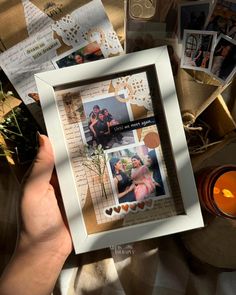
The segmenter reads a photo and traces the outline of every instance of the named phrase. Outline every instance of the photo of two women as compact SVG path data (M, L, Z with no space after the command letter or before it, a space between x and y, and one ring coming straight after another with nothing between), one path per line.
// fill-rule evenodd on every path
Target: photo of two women
M165 192L158 162L157 156L155 150L148 150L146 146L140 146L133 148L127 149L114 152L109 155L110 160L109 161L113 179L114 187L120 203L130 202L141 201L149 197L154 197L161 196L165 195Z

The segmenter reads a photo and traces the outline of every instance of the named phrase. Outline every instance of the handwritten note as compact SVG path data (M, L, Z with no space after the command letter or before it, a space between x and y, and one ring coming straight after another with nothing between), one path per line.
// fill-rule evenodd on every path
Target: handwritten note
M70 94L72 95L75 93L79 93L80 96L83 101L84 102L88 101L94 98L96 98L100 96L108 94L110 92L109 90L111 82L110 80L105 80L107 81L96 82L98 83L92 83L88 85L81 86L77 86L73 88L70 88ZM62 91L57 91L57 95L61 95L66 94L69 92L66 90L60 90Z
M34 74L40 72L53 69L51 62L49 61L51 57L56 56L56 50L60 45L59 41L54 39L50 28L39 33L34 36L29 38L15 46L6 51L0 55L0 65L6 74L20 96L26 105L30 105L35 103L33 99L28 95L31 93L37 92L37 89L34 78ZM40 108L36 105L33 109L35 119L36 119L42 127L42 115L40 115Z
M53 24L53 20L44 13L37 7L31 2L27 0L22 0L22 2L24 10L25 17L28 33L30 36L36 33L37 33Z

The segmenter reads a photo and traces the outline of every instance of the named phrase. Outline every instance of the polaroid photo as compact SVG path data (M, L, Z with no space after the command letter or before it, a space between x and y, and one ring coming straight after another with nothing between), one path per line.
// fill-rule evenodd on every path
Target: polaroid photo
M193 1L191 2L180 3L179 5L178 14L178 36L180 42L183 38L184 30L203 30L207 20L210 10L211 5L211 1Z
M52 58L52 62L55 68L62 68L66 67L85 63L98 60L103 59L105 58L99 45L96 41L95 41L88 44L87 43L79 46L80 47L75 48L60 55L53 59Z
M226 83L231 80L231 79L234 75L236 71L236 40L234 40L224 35L220 35L217 41L213 54L213 58L212 65L209 71L212 75L223 83Z
M206 26L206 30L215 31L219 34L223 34L228 36L231 38L236 40L236 1L234 0L227 1L223 0L216 0L214 4L214 6L208 18Z
M118 204L124 203L137 202L152 198L157 199L168 197L170 194L166 179L162 161L158 149L151 149L142 143L141 144L132 146L113 151L108 153L108 168L114 194Z
M181 66L183 68L196 70L201 71L206 71L208 72L211 67L213 56L213 52L216 42L217 36L216 32L193 30L184 30L183 43L182 51Z

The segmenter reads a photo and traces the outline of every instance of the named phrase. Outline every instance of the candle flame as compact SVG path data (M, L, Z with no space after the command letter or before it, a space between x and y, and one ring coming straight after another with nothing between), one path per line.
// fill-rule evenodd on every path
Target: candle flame
M224 189L222 191L224 197L230 198L234 198L235 197L230 190Z

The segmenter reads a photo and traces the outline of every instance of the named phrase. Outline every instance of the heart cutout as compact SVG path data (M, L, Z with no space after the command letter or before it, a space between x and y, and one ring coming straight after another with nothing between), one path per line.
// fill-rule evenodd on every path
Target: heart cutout
M139 203L138 202L138 207L141 209L143 209L145 205L145 203L143 202Z
M110 209L106 209L105 212L106 214L111 216L112 214L113 209L111 207Z
M116 213L120 213L121 207L119 206L117 207L113 207L113 209Z
M126 205L122 205L122 209L127 212L128 212L129 206L128 204L124 204Z
M150 208L152 206L153 200L151 199L145 201L146 206Z
M136 203L131 203L129 206L131 210L136 211L137 205Z

